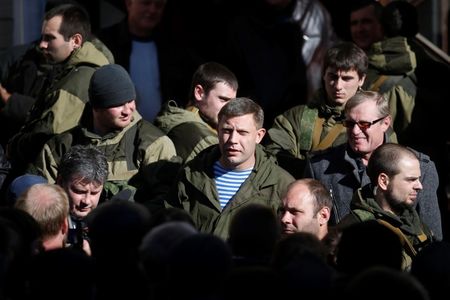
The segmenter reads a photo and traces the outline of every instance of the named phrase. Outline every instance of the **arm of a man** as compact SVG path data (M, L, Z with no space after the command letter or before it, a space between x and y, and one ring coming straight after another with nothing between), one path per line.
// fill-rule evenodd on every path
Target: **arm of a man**
M432 231L437 240L442 240L443 236L441 217L437 194L437 189L439 184L439 180L436 168L434 162L427 156L419 153L419 157L421 169L421 178L423 189L418 195L417 210L422 220Z

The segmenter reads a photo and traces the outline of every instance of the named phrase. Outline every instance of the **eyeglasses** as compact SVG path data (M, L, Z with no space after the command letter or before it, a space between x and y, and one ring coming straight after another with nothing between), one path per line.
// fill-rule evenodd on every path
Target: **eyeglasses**
M351 120L344 120L343 122L343 126L347 128L352 128L356 125L355 124L362 130L366 130L372 126L373 125L387 117L388 116L384 116L371 122L367 121L360 121L356 122Z

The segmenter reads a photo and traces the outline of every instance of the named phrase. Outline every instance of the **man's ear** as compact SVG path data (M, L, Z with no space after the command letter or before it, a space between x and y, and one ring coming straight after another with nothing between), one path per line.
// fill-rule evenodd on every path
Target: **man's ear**
M322 225L327 224L329 220L331 215L331 211L329 207L324 206L319 210L318 215L319 224Z
M262 140L266 132L266 129L262 128L261 128L257 130L256 143L259 144Z
M383 190L386 191L389 184L389 177L388 175L384 173L380 173L378 176L378 187Z
M387 115L383 121L388 127L391 126L392 123L392 119L391 115L388 115L388 117Z
M205 95L205 91L203 87L201 85L197 84L194 88L194 97L196 101L196 103L201 101Z
M73 43L73 48L76 49L81 48L83 42L83 38L81 34L78 33L74 34L71 38L71 39Z
M66 235L68 232L69 227L68 220L66 217L61 227L61 233L64 235Z
M360 78L359 83L359 89L361 89L365 81L366 77L366 75L364 75Z

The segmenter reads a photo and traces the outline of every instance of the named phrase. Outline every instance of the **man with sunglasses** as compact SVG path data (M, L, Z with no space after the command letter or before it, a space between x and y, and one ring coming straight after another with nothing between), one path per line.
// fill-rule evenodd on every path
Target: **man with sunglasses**
M342 124L346 127L348 143L309 155L306 162L305 177L318 179L329 189L333 199L333 208L329 224L334 225L350 212L350 204L354 191L370 183L366 170L369 159L375 149L386 142L390 142L387 133L390 128L392 119L389 113L389 103L383 96L376 92L362 91L349 99L345 107L345 118ZM417 202L415 207L424 223L428 225L438 239L442 239L442 231L441 218L436 191L438 186L438 177L435 165L427 155L414 151L420 161L421 177L423 189L417 196Z
M346 142L345 128L342 126L343 110L346 102L360 89L364 82L368 65L368 61L365 52L353 43L345 42L332 47L328 50L324 61L323 74L323 86L308 100L308 104L295 106L275 118L272 128L268 132L266 147L272 154L276 155L279 165L291 173L294 177L299 178L303 177L303 172L306 154L310 152L336 146Z

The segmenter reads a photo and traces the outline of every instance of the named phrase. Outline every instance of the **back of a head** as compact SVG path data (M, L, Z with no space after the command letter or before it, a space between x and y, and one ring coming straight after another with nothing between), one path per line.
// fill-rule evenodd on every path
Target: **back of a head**
M178 208L174 207L167 208L163 208L154 212L152 212L152 216L150 222L150 230L161 225L165 223L172 222L184 222L195 227L195 224L191 216L188 212L183 209Z
M302 295L307 298L314 296L315 299L329 299L332 284L334 276L334 272L327 262L327 255L325 246L322 243L315 235L305 232L298 232L284 236L279 240L273 254L272 263L272 267L277 273L283 283L283 290L284 296L291 297L295 295L294 290L302 290Z
M26 267L29 261L37 252L42 250L40 243L41 235L39 226L35 219L24 211L15 208L7 207L1 207L0 211L0 294L7 299L23 299L25 286L25 282L24 278L27 273Z
M280 280L278 275L274 270L269 267L261 266L242 266L240 267L234 267L226 281L226 288L224 291L224 300L245 299L250 299L267 300L280 299L280 290L285 291L285 283Z
M122 254L124 264L127 259L137 259L138 248L148 228L150 218L150 214L144 206L138 203L122 200L106 202L95 209L85 218L89 229L90 244L93 257L100 259L110 259Z
M277 243L273 253L272 262L273 268L277 269L281 269L287 266L290 262L303 255L307 253L311 253L322 259L325 263L327 259L326 247L322 243L316 236L311 233L303 232L297 232L287 235L283 236Z
M225 280L227 278L232 267L232 259L231 252L227 244L219 237L209 234L195 234L186 238L174 248L169 261L168 276L169 282L177 282L177 288L172 288L169 292L176 297L183 297L183 299L198 299L202 296L208 296L215 295L223 292ZM200 289L198 285L199 281L202 285Z
M157 276L161 276L160 272L165 268L172 251L181 241L190 236L198 233L196 229L193 226L186 222L180 221L169 221L153 228L145 235L139 248L141 261L142 261L145 268L149 275L155 274Z
M417 278L428 290L430 293L431 299L441 299L443 295L450 295L450 243L446 241L436 241L422 249L413 259L411 267L411 274Z
M69 200L65 191L59 186L55 184L35 184L23 193L17 200L15 207L29 213L38 223L41 229L43 238L48 238L57 235L61 230L67 220L69 213Z
M385 267L377 266L364 270L353 278L349 283L346 289L347 294L346 295L348 300L360 300L358 299L377 300L386 297L389 299L401 299L422 300L426 300L430 299L426 290L422 284L418 281L409 273Z
M381 20L384 30L386 36L389 37L401 36L405 37L410 38L414 37L419 31L419 26L417 9L414 5L407 1L391 1L384 7Z
M281 269L277 273L283 283L284 292L283 296L291 297L297 295L292 292L298 290L302 290L302 296L306 299L329 299L332 294L335 275L334 269L329 266L324 260L314 253L306 252L293 259Z
M277 217L271 208L269 207L258 204L251 204L240 209L232 219L230 225L228 242L232 250L234 256L247 258L266 259L270 257L277 241L280 236L280 226Z
M337 269L345 274L351 275L355 275L363 270L373 266L385 266L397 270L401 270L402 262L402 253L403 249L399 237L390 229L374 220L370 220L363 222L353 224L343 230L341 238L337 247L336 261Z
M90 257L83 252L72 248L61 248L40 253L32 258L28 272L28 284L29 292L35 299L67 299L86 300L94 298L95 290L94 264ZM82 278L82 284L75 284Z
M201 273L206 270L211 271L211 273L206 272L201 276L208 277L213 277L209 279L215 281L218 277L210 275L217 273L222 275L229 271L231 266L231 253L227 244L220 238L211 234L198 233L187 237L173 250L170 261L172 270L177 270L181 272L176 274L172 273L172 275L183 277L182 273L186 272L186 275L192 272L197 273ZM198 268L198 270L194 270L191 268Z
M18 237L20 237L19 241L14 241L15 245L19 248L14 251L14 255L20 256L23 255L29 255L33 254L38 250L40 250L38 241L40 240L41 236L41 230L39 225L35 219L28 213L22 210L16 208L8 207L0 207L0 218L7 222L8 226L11 226L11 229L18 233Z

